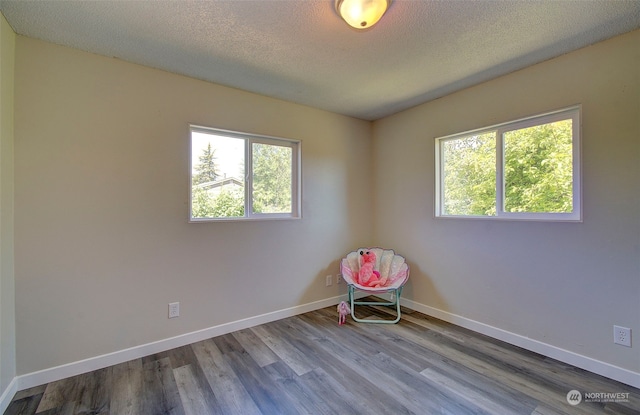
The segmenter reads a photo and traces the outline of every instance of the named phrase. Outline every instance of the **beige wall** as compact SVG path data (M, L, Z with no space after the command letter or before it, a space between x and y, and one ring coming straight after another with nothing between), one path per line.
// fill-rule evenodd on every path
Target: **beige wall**
M339 287L325 288L324 276L338 273L338 260L348 251L371 239L370 191L361 184L368 178L370 162L370 123L18 36L16 48L15 110L16 266L17 371L20 375L222 324L336 296ZM302 140L302 220L233 223L187 223L188 213L188 123ZM167 303L181 301L181 318L167 320Z
M13 111L15 34L2 15L0 13L0 395L5 391L15 376L16 372L15 331L15 310L14 306L15 296L14 274L13 193Z
M376 208L374 241L398 249L412 261L412 278L404 295L418 303L636 372L640 371L637 334L634 349L612 344L613 324L623 325L640 334L640 116L640 31L635 31L422 105L374 123L373 142L374 166L388 166L376 170L374 201ZM558 223L449 219L434 219L434 138L574 105L582 104L583 127L582 146L584 223Z

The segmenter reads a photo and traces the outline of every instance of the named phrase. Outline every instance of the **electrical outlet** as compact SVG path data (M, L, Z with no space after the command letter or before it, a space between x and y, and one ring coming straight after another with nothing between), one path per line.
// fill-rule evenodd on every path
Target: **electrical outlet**
M327 287L332 285L332 275L327 275L326 278L326 285Z
M614 343L628 347L631 347L631 329L619 326L614 326Z
M174 303L169 303L169 309L168 318L174 318L179 317L180 313L180 303L178 302L172 302Z
M343 278L342 274L337 274L336 279L336 284L342 284L343 280Z

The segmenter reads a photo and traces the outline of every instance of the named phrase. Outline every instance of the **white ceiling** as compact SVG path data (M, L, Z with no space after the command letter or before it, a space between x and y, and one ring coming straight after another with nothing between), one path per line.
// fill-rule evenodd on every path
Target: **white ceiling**
M171 0L98 0L64 1L0 0L0 10L15 31L19 34L204 80L368 120L378 119L410 107L640 27L640 0L395 0L382 20L370 30L358 31L349 27L334 13L334 0L219 0L197 1Z

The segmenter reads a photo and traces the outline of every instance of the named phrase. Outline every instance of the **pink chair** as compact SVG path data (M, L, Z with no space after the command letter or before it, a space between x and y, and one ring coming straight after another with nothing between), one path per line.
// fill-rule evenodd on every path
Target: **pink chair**
M403 256L398 255L392 250L379 248L361 248L350 253L342 259L340 267L343 278L348 286L348 297L351 309L351 315L354 321L364 323L382 323L393 324L399 322L401 317L400 298L403 287L409 277L409 268ZM396 318L392 320L378 319L361 319L356 317L354 308L359 305L394 306L396 310ZM362 266L362 260L368 252L376 255L376 261L373 269L380 274L374 278L379 279L380 283L378 287L372 287L361 284L359 277L359 272ZM390 293L392 298L388 301L361 301L354 299L357 291L372 295Z

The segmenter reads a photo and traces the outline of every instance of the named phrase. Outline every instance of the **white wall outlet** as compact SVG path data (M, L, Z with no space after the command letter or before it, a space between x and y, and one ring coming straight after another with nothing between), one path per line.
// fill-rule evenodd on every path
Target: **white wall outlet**
M326 278L326 285L327 287L332 285L332 275L327 275Z
M628 347L631 347L631 329L619 326L614 326L614 343Z
M342 274L337 274L336 279L336 284L342 284L343 280L343 278Z
M180 313L180 303L178 302L172 302L174 303L169 303L168 308L169 306L168 318L174 318L179 317Z

